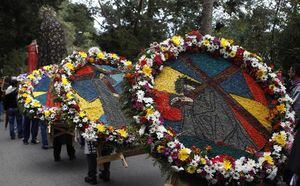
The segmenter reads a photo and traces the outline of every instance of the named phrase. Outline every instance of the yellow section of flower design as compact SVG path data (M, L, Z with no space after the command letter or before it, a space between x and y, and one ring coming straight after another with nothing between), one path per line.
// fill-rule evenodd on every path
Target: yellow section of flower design
M165 91L169 93L176 94L177 94L175 87L175 83L178 79L180 77L186 77L194 81L199 83L199 82L192 78L185 75L178 71L173 69L170 67L165 67L161 73L155 78L155 84L154 88L160 91Z
M74 94L75 96L79 101L79 105L82 110L86 112L89 119L93 121L97 120L104 114L104 110L101 101L98 99L94 100L96 101L90 102L89 102L84 99L77 94Z
M242 97L236 95L230 94L234 99L250 113L268 130L271 131L272 129L271 123L270 122L267 118L269 117L269 108L258 102L253 100Z
M40 91L35 91L37 92L33 92L33 96L36 97L46 94L48 92Z

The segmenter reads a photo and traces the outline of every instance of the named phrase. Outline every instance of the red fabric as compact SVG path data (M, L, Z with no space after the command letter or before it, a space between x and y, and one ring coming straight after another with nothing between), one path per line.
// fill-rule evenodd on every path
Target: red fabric
M36 47L37 47L36 44L31 44L27 46L27 68L28 73L30 73L37 68L38 62L38 57Z
M179 121L183 118L181 109L174 107L173 108L170 104L170 93L159 91L154 91L154 100L157 106L157 108L162 115L164 119L172 121Z
M236 117L240 122L251 138L258 148L257 150L259 150L263 148L267 141L267 139L256 129L236 110L232 107L231 108Z
M246 81L253 96L255 100L261 103L266 106L268 106L268 102L265 96L265 92L264 91L255 81L250 75L243 71L243 75Z
M93 68L89 65L87 65L81 68L76 71L76 76L78 77L91 74L94 73L94 72Z
M49 107L60 107L60 103L58 102L54 102L54 97L51 92L50 89L47 94L46 102L46 106Z

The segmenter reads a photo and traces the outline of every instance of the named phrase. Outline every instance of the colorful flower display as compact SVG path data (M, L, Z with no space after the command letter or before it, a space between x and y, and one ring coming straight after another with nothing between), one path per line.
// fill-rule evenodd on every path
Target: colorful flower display
M128 132L130 127L126 126L117 129L112 126L108 124L107 125L99 121L91 121L88 116L87 112L86 112L80 108L78 100L72 87L71 82L74 80L75 72L81 68L88 64L105 65L109 65L123 70L132 68L132 62L128 60L113 53L107 53L96 48L91 48L88 53L75 51L69 56L64 59L60 65L60 69L54 78L54 87L57 97L61 102L62 113L62 117L70 122L83 132L82 136L87 140L92 141L99 139L114 143L118 145L126 145L130 144L135 140L135 136Z
M152 148L152 155L163 161L176 172L183 171L190 174L196 174L206 178L209 182L214 183L223 180L230 182L247 182L258 181L264 179L269 179L273 180L276 176L281 164L285 162L288 149L293 141L294 136L293 131L295 118L295 114L291 109L292 100L287 94L284 85L277 76L267 64L263 62L261 58L255 54L251 53L240 47L232 44L232 42L223 38L220 39L209 35L201 35L199 32L195 31L185 35L185 37L175 36L160 43L152 43L140 58L134 69L129 73L125 75L126 79L126 83L130 88L126 93L127 101L136 123L141 126L140 134L147 136L147 142ZM204 53L209 54L215 57L224 58L243 69L257 81L261 86L270 100L270 117L268 118L272 125L273 134L264 148L264 152L256 152L253 159L246 157L234 158L225 154L221 154L214 157L208 157L206 152L215 150L209 146L204 149L185 147L176 137L176 135L172 129L164 127L162 116L153 100L154 78L163 70L165 61L172 59L176 59L183 52L196 53Z
M22 75L18 77L18 81L20 82L18 92L18 102L21 107L25 113L41 120L46 120L50 122L54 121L58 119L59 119L59 108L54 106L48 106L43 104L38 100L37 100L35 94L34 96L35 85L39 84L40 80L45 77L47 77L52 78L57 71L58 67L57 65L51 65L49 66L45 66L37 70L34 70L31 74L27 75Z

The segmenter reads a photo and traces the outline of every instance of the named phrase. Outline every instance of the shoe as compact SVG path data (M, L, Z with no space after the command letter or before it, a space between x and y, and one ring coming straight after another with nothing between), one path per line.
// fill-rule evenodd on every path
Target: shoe
M25 145L28 145L29 144L28 141L23 141L24 146Z
M101 173L99 175L99 179L101 179L105 182L109 182L110 180L110 172L108 171L101 171Z
M37 140L32 140L31 143L34 144L38 144L41 143Z
M45 146L40 147L45 150L49 149L49 147L45 145Z
M98 179L94 178L88 176L84 178L85 182L86 182L92 185L96 185L97 184L97 180Z
M72 156L70 156L69 159L71 161L76 159L76 156L74 155Z
M16 138L15 137L11 137L11 140L15 140Z
M61 158L60 157L56 157L55 156L54 161L57 162L61 161Z
M18 135L18 139L24 138L23 137L23 135Z

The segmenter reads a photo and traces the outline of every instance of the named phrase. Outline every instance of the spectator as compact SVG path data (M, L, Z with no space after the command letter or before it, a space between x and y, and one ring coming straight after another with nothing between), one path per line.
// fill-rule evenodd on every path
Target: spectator
M10 136L12 140L15 139L15 121L16 119L17 126L18 138L23 138L23 137L22 116L18 108L17 103L17 81L15 80L11 80L10 85L6 90L3 102L4 106L4 110L6 111L8 115L8 119L10 132Z
M297 63L293 64L289 71L289 74L291 82L290 95L294 102L292 106L293 106L293 108L296 113L296 128L295 126L296 133L295 138L289 159L289 161L288 166L291 171L293 175L289 185L293 185L292 186L300 185L299 179L300 173L300 162L299 164L300 158L300 134L299 130L300 116L300 69L300 63Z
M42 144L42 149L46 149L45 150L49 148L48 143L47 131L47 127L48 127L45 121L39 121L41 134Z

